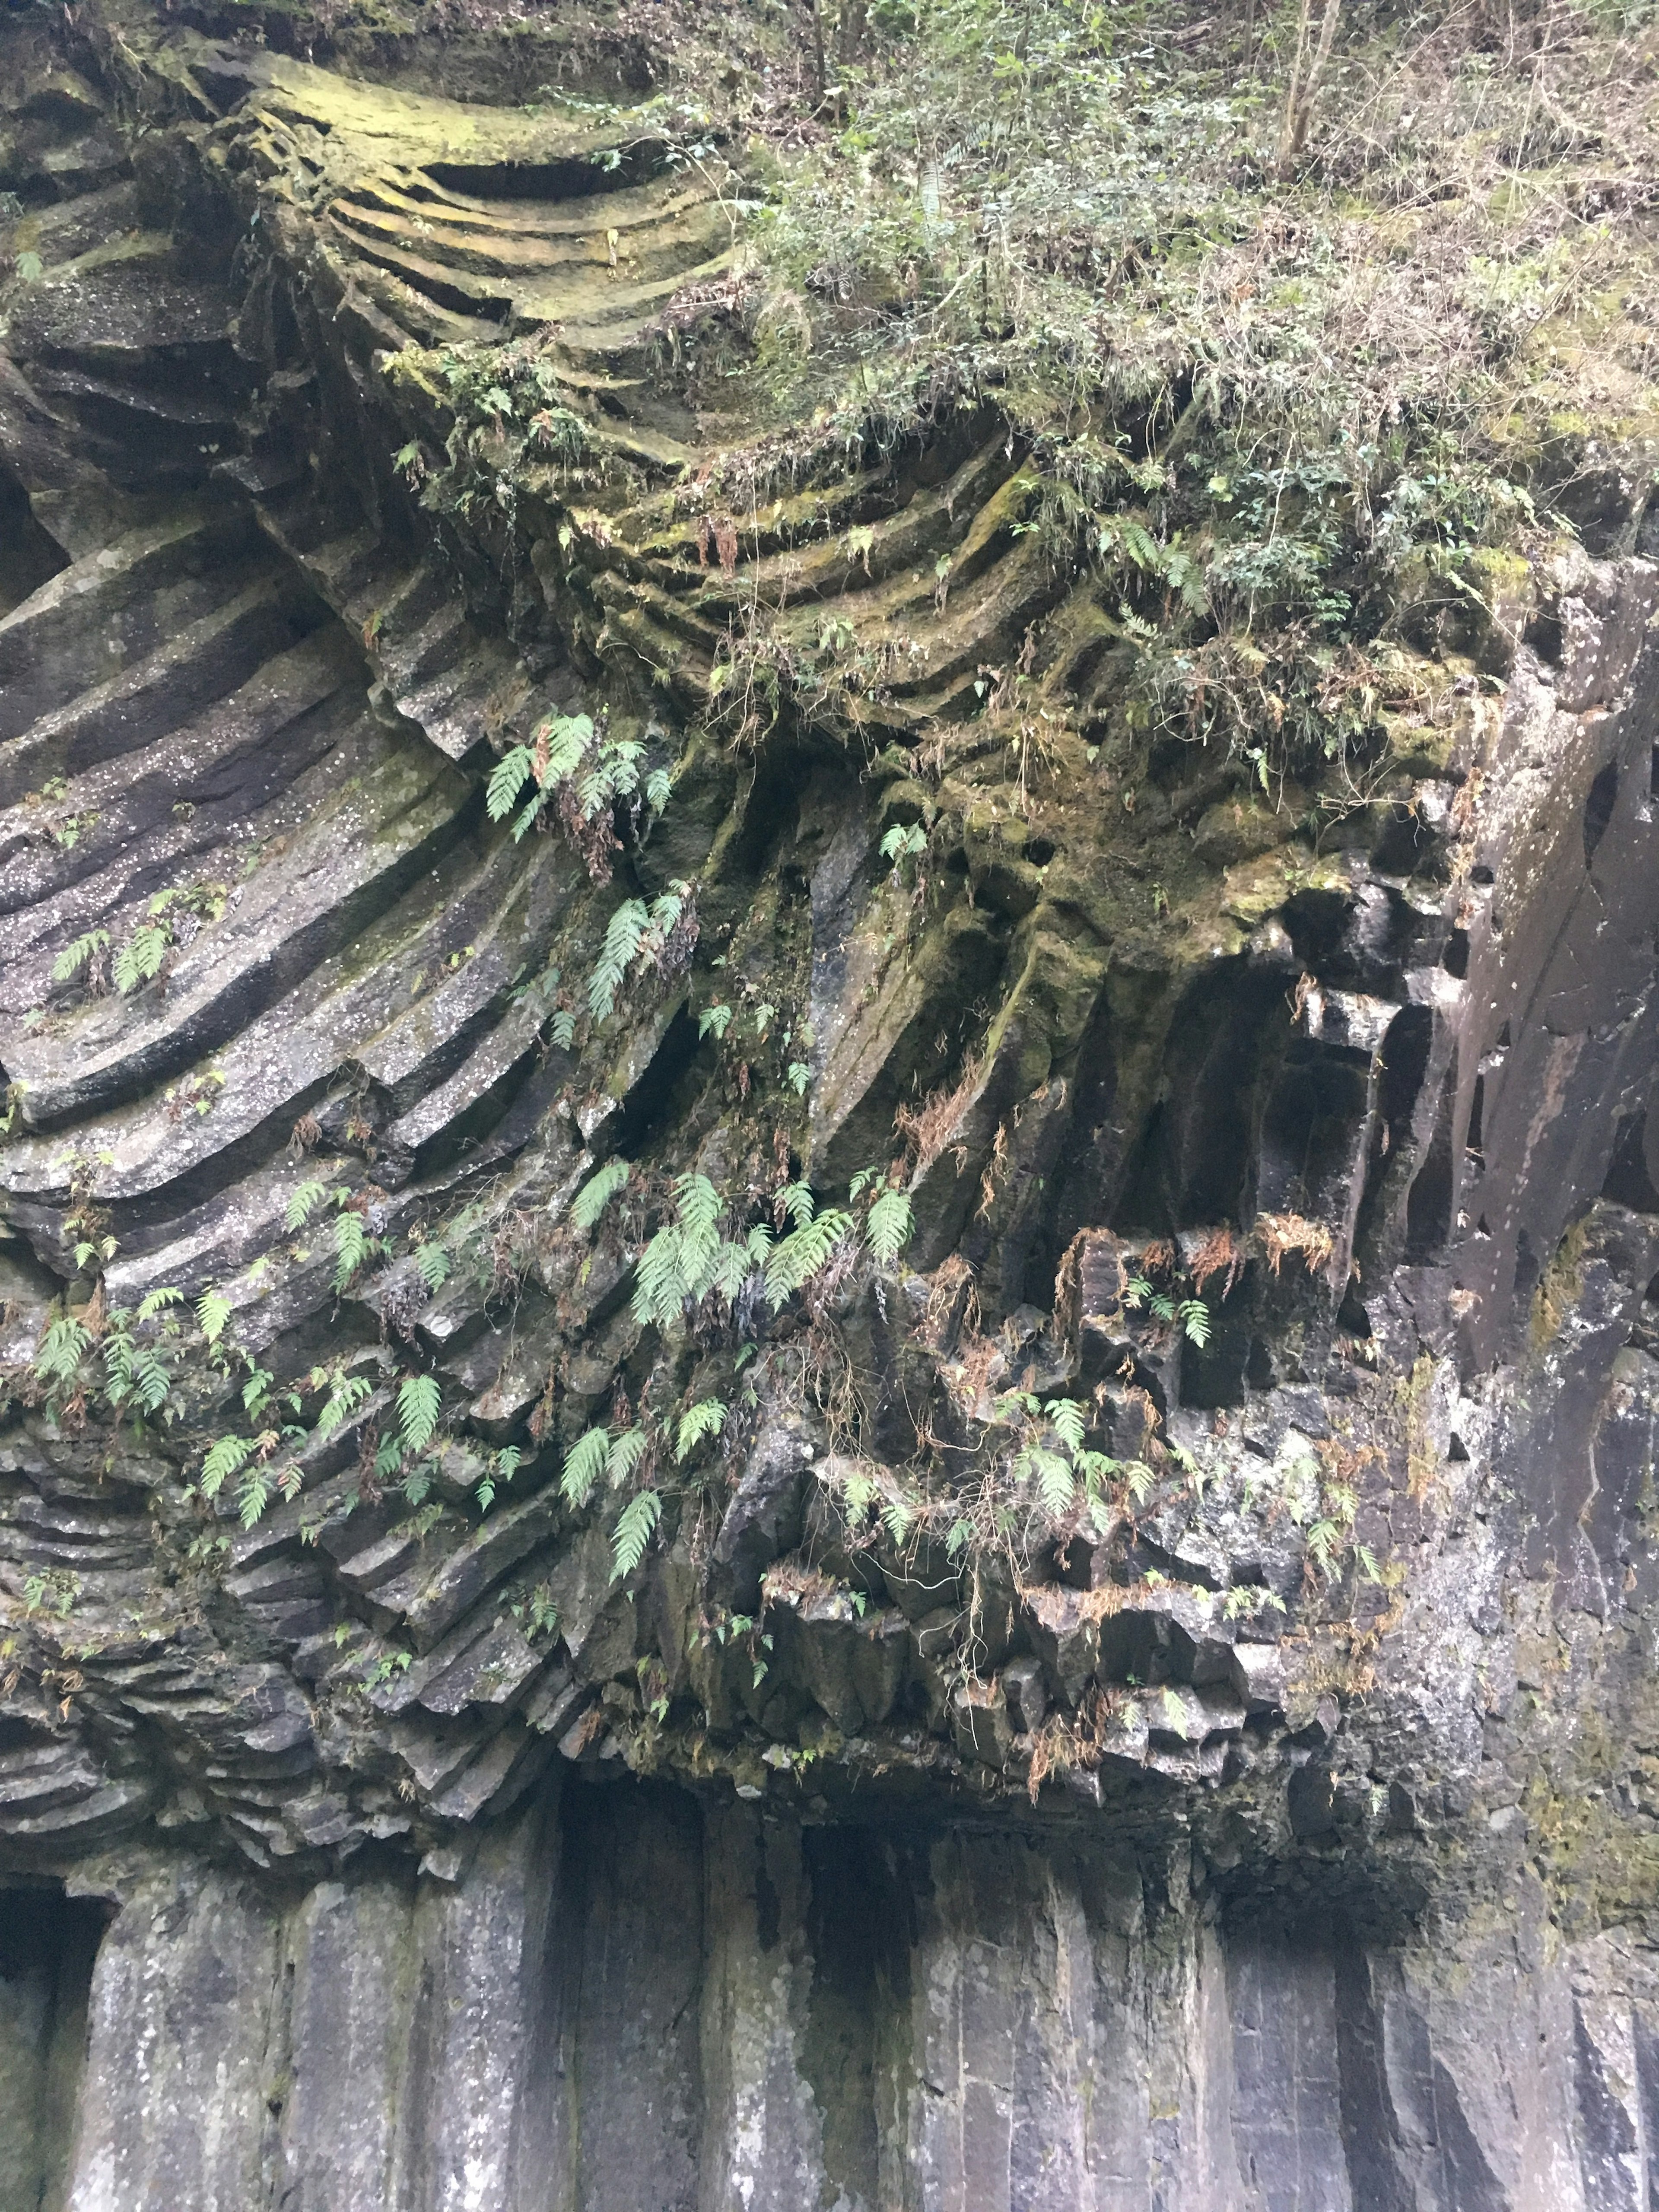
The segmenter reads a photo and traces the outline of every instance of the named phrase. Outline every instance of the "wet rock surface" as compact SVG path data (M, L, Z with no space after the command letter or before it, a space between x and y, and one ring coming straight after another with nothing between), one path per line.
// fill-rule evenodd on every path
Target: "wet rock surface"
M1648 2207L1659 2190L1654 1431L1659 1377L1654 760L1659 573L1613 529L1539 563L1504 672L1441 665L1440 755L1311 835L1189 763L1109 789L1091 773L1098 588L1059 579L1018 521L1024 456L988 409L945 415L920 453L865 455L758 503L718 463L738 434L685 368L685 301L719 301L733 232L708 173L663 162L650 118L397 91L137 12L3 27L8 120L1 185L18 196L0 385L0 867L5 1236L0 1250L0 2207L882 2207L1285 2212ZM839 1263L791 1304L744 1282L707 1308L641 1320L640 1278L680 1176L706 1176L741 1236L810 1184L821 1212L871 1165L913 1212L902 1256ZM518 836L488 799L501 760L578 713L674 779L666 801ZM795 673L834 622L883 641L879 664L751 719L732 639L763 598ZM1036 797L977 717L1019 659L1065 723ZM1030 1503L1061 1404L1112 1472L1109 1510ZM588 988L621 902L672 896L679 918L601 1014ZM154 1419L113 1418L93 1387L124 1327L168 1367ZM270 1478L262 1513L203 1483L204 1455L234 1434ZM418 1468L397 1456L404 1391L429 1377L443 1413ZM573 1496L572 1452L597 1427L647 1454ZM1158 927L1145 856L1167 832L1194 869ZM78 1316L87 1370L51 1388L41 1346ZM658 1517L624 1569L617 1516L649 1484ZM607 1162L630 1170L596 1226L577 1196ZM478 385L502 402L480 431L457 395Z

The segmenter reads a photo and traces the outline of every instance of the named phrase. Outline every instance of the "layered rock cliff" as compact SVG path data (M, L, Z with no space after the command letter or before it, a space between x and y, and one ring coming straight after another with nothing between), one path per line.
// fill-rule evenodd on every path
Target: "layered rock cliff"
M1579 440L1551 531L1410 612L1360 768L1162 738L1124 707L1127 607L1098 565L1055 556L1046 453L991 387L941 389L899 430L872 411L792 420L763 380L743 252L751 148L651 93L648 26L328 39L118 7L0 25L9 254L0 392L3 1422L0 1447L0 2208L614 2208L1469 2212L1659 2203L1655 1407L1659 1401L1656 561L1645 416Z

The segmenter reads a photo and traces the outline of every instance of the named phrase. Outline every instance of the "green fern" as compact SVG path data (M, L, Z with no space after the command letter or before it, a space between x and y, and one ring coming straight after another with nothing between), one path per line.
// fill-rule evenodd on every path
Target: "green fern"
M914 1232L914 1216L908 1199L902 1192L890 1188L884 1190L872 1206L866 1225L866 1235L874 1259L883 1267L891 1266Z
M533 773L533 758L530 747L519 744L509 750L496 764L489 779L486 792L486 810L491 820L499 821L510 812L524 784Z
M680 1419L674 1455L678 1462L683 1463L700 1442L721 1431L728 1410L722 1401L709 1398L695 1405Z
M850 1216L836 1209L828 1209L798 1227L775 1246L765 1261L764 1292L769 1307L775 1312L826 1265L839 1243L853 1225Z
M624 1578L637 1567L659 1523L662 1504L657 1492L647 1489L636 1493L625 1505L613 1531L613 1563L611 1579L614 1582Z
M506 1446L495 1454L475 1488L475 1496L481 1510L487 1512L492 1505L499 1486L510 1483L522 1461L522 1455L516 1446Z
M405 1452L413 1456L424 1450L436 1429L441 1402L441 1387L435 1378L428 1376L406 1376L399 1386L398 1399L398 1424Z
M1082 1451L1085 1431L1085 1418L1083 1407L1075 1401L1068 1400L1055 1400L1047 1402L1045 1411L1057 1434L1066 1449L1074 1457Z
M1180 1302L1176 1312L1185 1334L1196 1347L1202 1349L1207 1345L1211 1333L1211 1318L1207 1304L1202 1299L1192 1298Z
M577 1227L585 1233L591 1233L611 1198L624 1187L632 1170L629 1162L615 1157L603 1164L578 1194L572 1208L572 1217Z
M96 928L74 939L54 960L51 972L52 981L62 982L70 981L92 964L95 957L108 948L110 939L108 929Z
M228 1479L240 1473L253 1451L252 1442L232 1434L216 1440L205 1455L198 1483L201 1492L210 1498L216 1496Z
M631 1304L634 1317L643 1326L667 1327L680 1315L686 1292L681 1259L681 1239L678 1224L665 1224L653 1235L640 1257Z
M605 1468L611 1443L607 1431L601 1426L588 1430L567 1453L561 1477L561 1492L568 1504L578 1510L586 1505Z
M36 1376L49 1383L68 1384L73 1382L92 1340L90 1333L81 1322L69 1316L60 1316L48 1325L35 1354L32 1367Z
M325 1186L319 1182L308 1181L301 1184L290 1198L284 1216L286 1228L291 1232L303 1229L314 1212L324 1201L327 1194Z
M349 1207L343 1207L336 1224L336 1266L332 1285L337 1292L344 1291L368 1257L373 1243L362 1216Z
M787 1185L779 1195L779 1201L787 1219L797 1228L804 1226L811 1221L816 1208L810 1184L803 1181Z
M586 714L572 717L555 716L545 720L536 731L537 740L546 746L545 765L541 781L550 786L568 780L577 769L594 740L594 724Z
M429 1240L416 1248L414 1256L417 1273L424 1287L429 1295L435 1294L447 1280L451 1273L451 1262L445 1247L436 1240Z
M1076 1477L1073 1465L1066 1457L1032 1443L1021 1451L1013 1463L1012 1474L1016 1481L1035 1483L1043 1510L1052 1518L1058 1519L1069 1513L1076 1501Z
M339 1376L335 1379L329 1396L319 1413L314 1433L319 1441L325 1439L344 1423L372 1394L373 1386L368 1378L361 1376Z
M230 1301L216 1291L207 1290L198 1298L195 1310L197 1322L210 1347L216 1346L232 1316L233 1309Z
M586 994L589 1010L595 1020L608 1019L629 963L634 960L650 921L649 913L642 900L629 900L619 906L611 917L598 963L587 980Z
M732 1018L732 1008L727 1004L716 1004L705 1008L699 1016L698 1025L699 1040L712 1033L718 1042L723 1038Z
M175 1286L165 1285L152 1290L142 1298L137 1310L137 1319L141 1322L149 1321L167 1309L184 1304L184 1293Z
M568 1050L574 1042L576 1025L574 1014L567 1010L561 1010L555 1012L551 1018L550 1030L551 1040L555 1046L562 1050Z
M174 941L173 927L165 919L158 918L152 901L152 917L140 923L131 938L117 951L111 973L117 990L122 995L129 995L142 984L158 975L166 956Z
M605 1471L607 1482L611 1488L620 1488L630 1479L646 1453L648 1441L645 1430L636 1426L623 1432L611 1442L607 1455Z

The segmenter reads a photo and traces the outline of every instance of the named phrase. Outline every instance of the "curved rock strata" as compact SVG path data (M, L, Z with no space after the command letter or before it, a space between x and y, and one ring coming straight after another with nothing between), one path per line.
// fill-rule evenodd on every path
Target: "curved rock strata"
M347 76L137 9L0 26L0 185L15 197L0 380L0 714L4 1416L0 1453L0 2207L848 2208L1480 2212L1659 2203L1655 1490L1659 1141L1653 1099L1658 566L1636 552L1650 470L1632 447L1598 536L1535 563L1490 624L1433 659L1431 714L1395 713L1389 775L1314 836L1203 748L1121 748L1104 586L1057 568L1027 521L1042 465L991 404L945 404L909 438L850 452L767 417L740 313L738 149L682 151L654 106L467 104ZM653 1313L641 1285L702 1176L729 1245L835 1206L868 1170L830 1265L775 1298L752 1255L726 1288ZM517 836L490 779L580 715L634 781L592 814L565 792ZM872 1200L902 1189L910 1234L884 1258ZM627 901L642 902L608 999L593 987ZM1093 1451L1113 1508L1086 1511L1066 1461ZM161 1362L111 1407L112 1344ZM1043 1516L1017 1488L1059 1464L1067 1501ZM612 1439L608 1477L569 1475L595 1427ZM245 1449L216 1494L204 1458L228 1435ZM616 1194L591 1220L577 1197L610 1163Z

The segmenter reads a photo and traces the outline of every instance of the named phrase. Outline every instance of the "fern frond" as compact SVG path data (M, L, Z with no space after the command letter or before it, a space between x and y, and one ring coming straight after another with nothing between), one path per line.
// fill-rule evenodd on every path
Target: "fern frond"
M133 1393L145 1415L153 1415L166 1406L172 1387L170 1372L155 1347L145 1345L137 1349L132 1363L131 1378Z
M787 1185L780 1195L786 1216L794 1227L802 1227L812 1221L815 1207L811 1185L803 1181Z
M199 1487L203 1494L209 1497L216 1496L227 1479L239 1473L252 1452L252 1442L233 1434L216 1440L205 1455L199 1480Z
M81 1322L66 1315L51 1322L35 1353L33 1364L34 1374L45 1380L66 1383L72 1381L92 1340L90 1333Z
M489 777L486 793L486 808L490 819L499 821L511 811L525 782L532 775L533 761L531 748L521 744L514 746L496 764Z
M575 771L593 740L594 730L592 721L586 714L572 717L552 716L538 727L535 735L538 743L545 746L545 762L542 781L550 787L568 780Z
M137 1318L140 1322L148 1321L164 1310L184 1303L184 1293L175 1286L165 1285L151 1291L142 1298L137 1310Z
M1075 1401L1068 1400L1056 1400L1047 1402L1045 1413L1068 1451L1075 1456L1082 1449L1085 1431L1085 1418L1083 1407Z
M111 973L118 994L127 996L143 982L157 975L173 938L171 927L163 921L150 920L141 922L132 936L116 955Z
M1067 1513L1074 1502L1075 1486L1073 1472L1069 1462L1060 1455L1034 1446L1021 1455L1021 1462L1027 1475L1035 1479L1044 1511L1056 1520Z
M269 1501L273 1484L264 1462L254 1462L244 1469L239 1488L238 1502L241 1523L245 1529L252 1528L261 1516Z
M338 1214L336 1229L336 1246L337 1260L333 1285L337 1292L344 1291L368 1257L371 1241L362 1216L348 1208Z
M642 900L629 900L617 908L609 921L599 958L587 980L586 993L590 1012L599 1021L608 1018L614 1007L617 994L648 925L648 912Z
M884 1190L872 1206L866 1224L866 1234L872 1253L880 1266L890 1267L909 1240L914 1231L914 1217L909 1200L903 1192L890 1188Z
M617 1157L605 1163L578 1194L571 1210L575 1225L585 1233L592 1231L611 1198L625 1186L632 1170L629 1162Z
M639 1262L632 1302L633 1316L643 1325L668 1326L679 1314L685 1294L685 1280L681 1261L680 1233L677 1225L668 1224L659 1230L645 1248Z
M1132 1461L1123 1463L1123 1473L1127 1486L1137 1503L1144 1503L1155 1489L1155 1480L1152 1469L1142 1462Z
M545 791L537 790L520 811L513 826L512 835L514 843L520 842L539 817L547 801L548 795Z
M829 1261L837 1245L851 1226L850 1216L837 1209L828 1209L793 1231L775 1246L766 1262L764 1279L766 1298L774 1311L779 1310L792 1294L804 1286Z
M676 1179L675 1193L680 1231L681 1269L686 1279L688 1295L698 1297L711 1279L717 1262L720 1242L718 1225L723 1208L720 1194L709 1179L699 1174L685 1174Z
M728 1410L721 1401L708 1399L694 1405L681 1419L678 1427L675 1455L677 1462L683 1463L699 1443L708 1437L720 1434Z
M441 1402L441 1387L435 1378L428 1376L407 1376L399 1386L398 1399L398 1424L405 1452L414 1456L425 1449L436 1429Z
M1212 1324L1208 1306L1203 1299L1191 1298L1182 1302L1176 1310L1185 1335L1200 1350L1209 1342Z
M446 1248L437 1240L430 1240L417 1247L414 1256L417 1272L428 1294L435 1294L447 1280L451 1272L451 1262Z
M216 1346L232 1316L233 1308L230 1301L219 1292L210 1289L203 1293L197 1302L195 1314L198 1327L210 1346Z
M372 1385L368 1378L362 1376L342 1376L335 1382L329 1397L319 1412L315 1429L316 1437L321 1441L332 1434L372 1394Z
M747 1244L732 1242L721 1242L719 1246L708 1286L709 1292L720 1294L730 1303L735 1303L755 1267Z
M605 1473L608 1484L614 1488L622 1486L631 1476L644 1455L648 1442L643 1428L636 1426L621 1433L611 1442L606 1456Z
M613 1533L613 1564L611 1579L614 1582L624 1578L637 1567L659 1522L661 1508L660 1498L656 1492L647 1489L637 1493L625 1504Z
M322 1204L326 1195L325 1186L319 1182L307 1181L301 1185L293 1194L285 1211L285 1226L291 1231L302 1229L319 1206Z
M915 1510L913 1503L904 1492L895 1492L884 1497L880 1507L880 1517L896 1545L902 1546L915 1524Z
M567 1504L578 1510L586 1505L596 1483L604 1470L611 1442L606 1430L601 1426L588 1430L568 1451L561 1477L561 1492Z
M96 928L74 939L54 960L51 972L52 981L62 982L71 980L91 963L97 954L107 949L110 940L107 929Z

